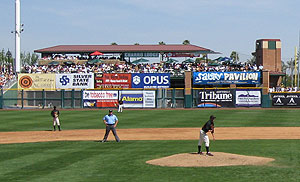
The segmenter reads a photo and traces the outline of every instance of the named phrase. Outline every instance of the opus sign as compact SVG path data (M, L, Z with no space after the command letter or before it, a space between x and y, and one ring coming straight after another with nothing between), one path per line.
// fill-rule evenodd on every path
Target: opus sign
M131 79L132 77L132 88L169 88L170 86L170 74L168 73L133 73Z

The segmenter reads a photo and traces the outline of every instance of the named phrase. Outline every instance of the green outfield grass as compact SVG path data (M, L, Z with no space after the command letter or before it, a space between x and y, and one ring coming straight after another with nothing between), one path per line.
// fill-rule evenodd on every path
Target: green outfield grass
M241 140L211 141L211 151L226 152L238 154L276 158L270 166L257 166L211 167L205 168L163 167L151 165L144 163L148 160L154 159L180 153L197 152L197 140L193 141L129 141L101 143L92 141L71 141L17 144L0 144L0 182L13 181L36 182L59 181L69 182L80 181L102 181L106 182L113 181L171 181L196 182L201 181L205 182L212 181L237 181L241 182L256 181L271 182L284 181L293 182L300 181L300 140ZM300 126L299 116L300 110L275 109L227 110L216 109L212 110L127 110L123 113L116 113L120 121L119 128L148 128L201 127L211 114L217 116L216 127L285 126ZM49 110L0 110L0 131L27 131L52 129L52 123ZM108 110L84 110L80 111L68 110L62 110L60 119L64 130L71 129L103 129L102 117L106 114Z
M218 167L197 168L193 167L163 167L150 165L145 163L148 160L180 153L196 152L197 141L132 141L101 143L91 141L81 142L52 142L40 143L18 144L0 145L0 181L28 181L33 182L62 181L66 182L83 181L128 181L132 182L151 181L180 181L197 182L218 181L222 182L227 181L237 181L241 182L250 181L258 181L269 182L286 181L293 182L300 181L300 144L299 140L248 140L244 141L218 141L212 142L211 149L224 152L229 152L238 154L271 157L277 159L268 166L252 166Z
M248 127L252 126L259 127L265 126L269 127L274 126L300 126L300 109L294 109L290 110L286 109L281 110L279 109L270 110L262 109L240 110L224 110L220 109L206 110L192 110L181 110L126 110L122 113L115 113L119 119L119 128L156 128L201 127L205 121L206 122L211 114L213 114L217 117L216 122L216 127ZM50 115L50 110L0 110L0 131L18 131L41 130L47 130L52 129L52 119ZM107 114L107 110L69 110L62 110L61 113L60 119L63 129L95 129L104 128L102 120L103 116Z

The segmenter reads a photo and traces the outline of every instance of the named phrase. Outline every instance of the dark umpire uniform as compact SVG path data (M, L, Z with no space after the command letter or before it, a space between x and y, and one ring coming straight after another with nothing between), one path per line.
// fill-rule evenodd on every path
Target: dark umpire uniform
M212 156L214 155L209 152L209 138L207 134L207 132L211 131L211 132L214 138L214 120L216 117L212 115L211 114L210 118L204 125L200 131L200 136L198 144L198 154L203 154L201 150L201 147L204 141L206 148L206 152L207 152L206 154L210 156Z
M120 140L117 134L116 129L115 129L118 123L118 119L117 116L115 116L112 112L114 111L110 110L109 109L109 114L104 116L103 121L106 126L106 131L103 139L102 142L106 142L110 131L111 129L113 133L117 142L120 142Z

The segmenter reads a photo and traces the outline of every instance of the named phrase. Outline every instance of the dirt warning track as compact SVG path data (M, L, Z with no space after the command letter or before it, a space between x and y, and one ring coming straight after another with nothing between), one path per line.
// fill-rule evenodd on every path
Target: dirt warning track
M58 141L85 141L100 140L103 138L105 131L104 129L90 129L86 130L65 130L60 132L58 131L35 131L13 132L0 132L0 144L19 143L37 142ZM215 136L216 140L240 140L263 139L300 139L300 127L219 127L215 129ZM199 132L200 128L144 128L140 129L117 129L118 134L121 140L197 140L199 137ZM108 140L115 140L111 132ZM209 137L212 136L208 133Z

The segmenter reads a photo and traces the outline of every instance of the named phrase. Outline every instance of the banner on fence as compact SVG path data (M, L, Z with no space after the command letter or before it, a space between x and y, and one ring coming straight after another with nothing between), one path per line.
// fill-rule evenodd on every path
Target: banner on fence
M132 88L169 88L170 86L170 74L168 73L132 73Z
M83 101L84 107L90 107L94 108L99 107L97 108L106 107L116 107L116 105L118 101L118 91L97 91L85 90L83 93Z
M93 89L94 87L94 74L92 73L78 73L74 74L56 74L56 88L61 89Z
M243 107L260 107L261 105L261 91L256 89L240 89L236 90L236 106Z
M56 88L55 74L18 74L18 89L31 90L44 90L42 89L49 90L55 90Z
M261 75L260 72L194 72L193 75L193 83L194 85L213 84L260 84Z
M234 90L228 89L221 89L219 90L200 90L199 93L199 99L198 106L199 108L208 107L216 108L225 107L235 107L234 98Z
M95 76L95 88L131 88L131 74L122 73L116 74L96 73Z
M120 91L120 100L122 100L125 108L155 108L155 91L148 91L142 90L144 91Z
M299 107L300 105L300 93L273 93L271 94L272 98L272 104L273 106L277 106L294 107Z

